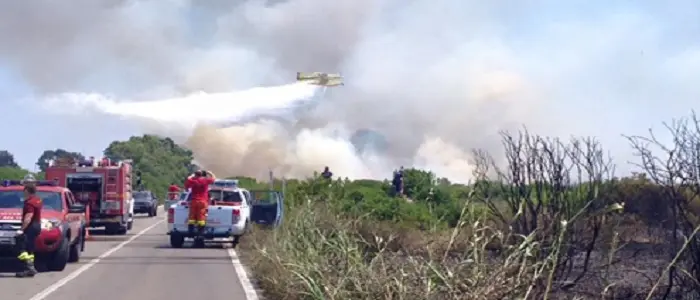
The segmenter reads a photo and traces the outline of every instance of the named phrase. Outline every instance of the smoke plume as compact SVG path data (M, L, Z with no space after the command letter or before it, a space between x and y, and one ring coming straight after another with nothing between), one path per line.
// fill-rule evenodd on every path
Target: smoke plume
M130 101L174 97L199 92L214 93L290 83L296 71L341 72L347 85L326 90L317 106L294 115L293 123L264 119L222 128L203 124L184 135L182 129L159 122L143 130L176 137L195 152L197 162L221 175L264 176L269 167L289 177L303 177L328 165L339 176L385 178L400 165L425 167L459 182L468 180L471 174L470 151L479 147L499 157L501 146L497 131L518 129L523 125L546 134L564 136L571 134L598 135L613 151L623 149L620 133L629 133L630 120L660 114L654 105L670 91L676 91L679 104L690 103L693 94L700 92L692 83L700 69L687 70L697 60L697 45L668 40L670 35L684 36L680 24L698 24L691 2L680 1L673 9L661 10L651 4L605 5L601 2L571 3L544 0L535 2L446 0L423 1L413 0L281 0L195 1L77 0L70 3L37 0L31 1L7 1L0 4L0 59L30 83L39 95L73 92L99 93ZM387 150L358 154L349 141L353 131L371 129L387 137ZM667 115L688 108L679 105Z

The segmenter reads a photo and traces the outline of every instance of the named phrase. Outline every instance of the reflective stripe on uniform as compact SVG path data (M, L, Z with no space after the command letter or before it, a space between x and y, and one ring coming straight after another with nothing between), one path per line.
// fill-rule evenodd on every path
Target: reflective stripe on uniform
M33 262L34 260L34 255L27 253L29 252L23 251L18 257L19 260L24 261Z

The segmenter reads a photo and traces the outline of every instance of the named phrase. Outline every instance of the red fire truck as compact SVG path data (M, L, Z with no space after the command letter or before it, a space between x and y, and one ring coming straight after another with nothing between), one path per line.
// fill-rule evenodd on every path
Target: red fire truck
M125 234L132 229L134 203L132 195L132 167L130 159L116 162L105 159L95 162L93 158L89 160L80 162L67 158L49 162L46 172L46 180L56 180L59 186L66 186L75 196L76 200L86 205L88 224L90 228L104 227L107 234Z

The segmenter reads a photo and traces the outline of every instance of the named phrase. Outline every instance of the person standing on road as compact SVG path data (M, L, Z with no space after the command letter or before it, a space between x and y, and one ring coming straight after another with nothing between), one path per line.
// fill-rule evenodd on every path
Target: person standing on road
M185 188L191 190L191 199L189 207L188 229L190 233L193 233L196 225L200 233L202 233L206 224L208 204L209 204L209 186L215 182L216 176L211 172L203 170L200 170L189 176L185 182Z
M24 202L22 214L22 226L16 238L20 253L18 259L24 263L24 270L20 272L16 273L16 277L33 277L38 273L34 266L34 251L36 239L41 231L41 213L43 206L42 200L36 194L36 186L32 183L25 185L24 192Z

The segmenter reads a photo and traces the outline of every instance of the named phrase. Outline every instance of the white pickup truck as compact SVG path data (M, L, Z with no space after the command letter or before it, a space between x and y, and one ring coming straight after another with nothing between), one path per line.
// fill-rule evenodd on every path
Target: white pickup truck
M251 224L250 219L251 215L252 199L249 191L239 187L237 180L217 180L210 188L209 196L210 200L206 225L203 234L197 233L190 233L188 229L189 203L191 196L189 192L183 195L180 202L173 205L168 209L167 219L168 225L168 234L170 238L170 243L173 248L181 248L187 239L194 239L194 247L203 247L205 241L222 242L231 242L235 245L239 240L250 228Z

